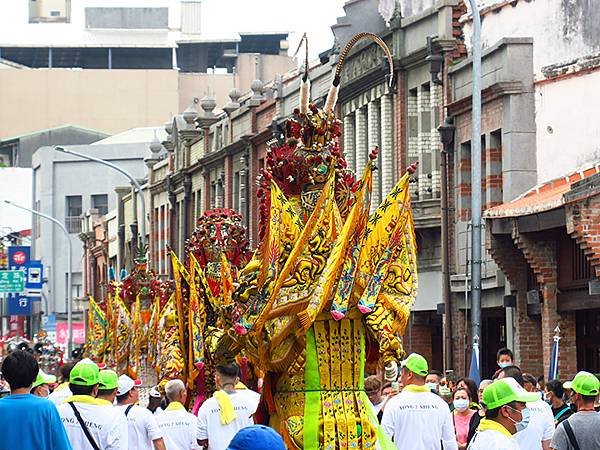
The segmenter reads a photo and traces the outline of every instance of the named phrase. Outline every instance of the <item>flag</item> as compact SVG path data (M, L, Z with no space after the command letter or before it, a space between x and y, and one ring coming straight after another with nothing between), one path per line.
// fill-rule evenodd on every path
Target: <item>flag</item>
M187 380L189 389L193 389L195 380L198 375L198 367L204 363L204 337L203 333L206 322L206 313L202 299L198 296L198 287L196 281L197 269L201 269L193 255L190 255L190 274L188 320L188 373Z
M141 320L141 314L140 295L138 292L133 309L132 339L130 340L129 359L129 373L132 379L138 379L138 373L140 366L140 351L143 332Z
M399 312L403 320L407 319L416 295L417 274L416 267L416 247L409 189L410 174L408 170L391 192L370 217L362 239L354 289L359 297L358 308L364 315L372 312L380 296L384 295L389 307Z
M473 346L470 365L469 378L475 381L476 385L479 386L481 380L480 373L480 362L479 345L476 338Z
M88 324L87 337L87 350L91 358L98 361L103 361L105 356L105 352L107 345L106 333L107 329L107 325L106 316L104 312L91 295L89 298Z
M558 366L559 346L560 336L559 334L561 329L557 326L555 329L555 334L553 340L553 344L549 368L548 379L547 381L558 379Z
M345 315L350 295L341 294L349 284L348 294L350 293L352 285L342 273L345 269L351 273L356 265L356 259L352 262L353 249L357 246L367 221L370 207L370 195L372 184L372 160L369 160L359 187L356 193L356 199L336 239L324 269L318 281L319 289L314 290L307 308L298 314L304 333L308 330L325 305L331 299L332 293L336 291L331 310L332 317L336 320L341 320ZM332 200L333 211L337 206L336 202ZM332 225L335 220L331 220Z
M115 314L116 314L115 320L116 326L114 350L114 358L117 365L122 365L127 362L131 337L132 323L130 311L127 308L117 291L114 297Z
M234 290L233 279L229 263L224 252L221 252L221 277L221 293L223 300L223 305L226 306L233 304L232 295Z
M185 336L184 321L185 312L183 300L182 283L182 277L190 286L190 275L172 249L171 251L171 257L174 281L175 281L175 291L174 293L176 314L178 325L179 342L182 347L186 344ZM184 366L186 362L185 360L187 356L183 352Z

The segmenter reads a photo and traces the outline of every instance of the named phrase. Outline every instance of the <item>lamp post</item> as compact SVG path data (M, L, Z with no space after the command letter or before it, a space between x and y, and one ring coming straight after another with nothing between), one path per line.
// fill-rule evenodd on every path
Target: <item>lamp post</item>
M108 161L89 155L84 154L59 146L55 146L54 149L63 153L75 156L84 159L100 163L117 171L127 177L137 189L141 207L142 213L141 227L142 241L145 248L147 247L146 224L146 210L144 198L141 186L139 183L131 174L120 167ZM137 223L137 208L135 208L134 213Z
M440 164L441 172L441 208L442 212L441 229L442 259L442 298L444 305L445 316L444 327L444 365L446 370L452 369L452 320L450 290L449 255L449 225L448 192L448 157L453 154L453 148L455 128L452 118L446 117L445 122L438 127L440 138L443 145Z
M21 205L16 204L8 200L4 200L5 203L46 219L52 222L62 230L67 240L68 249L67 260L68 269L67 276L67 354L70 356L73 345L72 318L72 245L69 233L63 224L53 217L26 207Z
M481 177L481 45L481 19L476 0L469 0L473 19L472 50L473 57L472 62L472 128L471 151L471 211L472 231L471 268L472 279L471 328L471 337L474 351L476 347L475 337L481 336L481 286L482 244Z

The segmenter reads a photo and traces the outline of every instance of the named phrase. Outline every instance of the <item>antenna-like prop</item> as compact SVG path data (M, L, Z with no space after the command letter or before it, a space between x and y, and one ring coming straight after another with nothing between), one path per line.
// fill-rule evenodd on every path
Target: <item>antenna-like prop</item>
M331 87L328 94L324 109L326 113L331 113L337 102L342 69L345 61L350 51L356 43L363 39L369 39L381 47L388 61L390 71L389 78L389 87L393 86L393 81L394 69L392 53L384 41L378 36L369 32L364 32L357 34L349 41L340 54Z
M308 107L310 99L310 82L308 78L309 70L308 40L306 32L304 33L294 54L294 59L301 50L303 42L305 45L305 56L304 73L302 77L300 88L300 98L299 105L300 113L305 114L308 112Z

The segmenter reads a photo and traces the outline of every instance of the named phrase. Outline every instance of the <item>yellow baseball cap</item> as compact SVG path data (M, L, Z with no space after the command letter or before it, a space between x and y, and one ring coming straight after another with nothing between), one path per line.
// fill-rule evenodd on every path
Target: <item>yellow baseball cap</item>
M52 375L46 374L42 371L39 371L37 376L32 386L32 389L44 384L51 384L56 382L56 376Z
M524 403L536 401L540 399L539 393L532 393L528 392L511 377L507 377L496 381L491 384L484 389L482 401L488 410L495 409L515 401Z
M600 382L596 376L588 372L584 371L579 371L576 375L573 380L563 383L563 386L568 389L570 389L582 395L587 396L597 396L600 391Z
M406 368L412 372L419 375L423 376L427 376L429 372L427 360L421 355L416 353L411 353L406 359L401 362L401 366Z
M77 363L70 372L69 381L71 384L83 386L91 386L95 385L99 383L99 368L94 362L87 358L85 358Z
M112 370L101 370L99 373L99 389L106 390L112 390L118 388L118 377L117 373Z

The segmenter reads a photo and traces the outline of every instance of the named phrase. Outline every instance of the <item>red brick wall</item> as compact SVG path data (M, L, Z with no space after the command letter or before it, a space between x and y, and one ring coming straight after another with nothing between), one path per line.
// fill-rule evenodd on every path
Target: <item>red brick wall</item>
M420 354L426 358L428 362L432 361L433 356L432 351L432 336L431 327L427 325L409 325L405 333L403 340L405 352L408 354L415 352Z
M595 270L596 276L600 278L600 219L600 195L592 196L570 204L566 206L567 231L574 238L586 255Z

